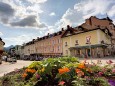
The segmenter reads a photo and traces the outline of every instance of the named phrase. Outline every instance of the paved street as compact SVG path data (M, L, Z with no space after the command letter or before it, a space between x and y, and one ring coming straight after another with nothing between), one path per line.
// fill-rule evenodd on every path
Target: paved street
M33 62L34 61L25 61L19 60L15 63L3 62L0 66L0 76L4 76L3 75L12 71L14 71L14 69L18 68L19 69L25 67L23 66L27 66Z

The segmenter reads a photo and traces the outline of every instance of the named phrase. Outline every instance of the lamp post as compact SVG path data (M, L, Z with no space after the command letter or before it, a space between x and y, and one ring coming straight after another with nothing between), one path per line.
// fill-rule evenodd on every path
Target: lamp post
M90 54L91 64L94 63L92 61L91 50L91 44L89 43Z

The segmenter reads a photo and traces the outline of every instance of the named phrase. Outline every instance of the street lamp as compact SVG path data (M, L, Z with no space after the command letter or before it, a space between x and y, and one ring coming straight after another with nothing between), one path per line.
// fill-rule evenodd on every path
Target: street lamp
M89 43L90 54L91 64L94 63L92 61L91 50L91 44Z

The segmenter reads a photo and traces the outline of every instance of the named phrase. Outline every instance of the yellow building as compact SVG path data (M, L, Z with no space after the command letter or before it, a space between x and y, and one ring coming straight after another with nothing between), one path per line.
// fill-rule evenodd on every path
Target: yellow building
M107 28L105 29L96 28L91 30L82 30L79 28L81 30L75 29L73 28L68 26L67 30L66 30L62 36L63 46L63 56L72 56L87 57L91 57L89 56L96 57L101 57L105 56L109 54L108 47L110 44L111 46L111 34Z

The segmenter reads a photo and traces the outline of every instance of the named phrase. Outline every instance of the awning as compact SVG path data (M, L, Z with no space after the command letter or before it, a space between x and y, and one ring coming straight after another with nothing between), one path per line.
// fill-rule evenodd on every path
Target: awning
M109 45L105 44L97 44L93 45L81 46L70 47L69 49L71 50L72 49L79 49L90 48L94 48L101 47L105 47L105 48Z

